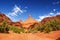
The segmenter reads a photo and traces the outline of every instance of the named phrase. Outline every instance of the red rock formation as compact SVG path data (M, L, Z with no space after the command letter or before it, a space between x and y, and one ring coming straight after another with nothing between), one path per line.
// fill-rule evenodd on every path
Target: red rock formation
M32 17L30 16L32 15L28 15L28 17L22 24L22 25L24 28L28 28L32 27L33 24L33 27L35 23L37 23L39 22Z
M0 14L0 24L5 20L9 25L13 25L19 27L23 27L21 26L28 28L32 28L40 24L38 23L40 22L38 22L33 18L30 16L27 18L25 22L20 21L16 22L12 22L5 14L1 13ZM46 23L46 22L51 20L52 19L59 19L60 21L60 15L55 15L57 16L48 17L43 19L40 23L41 24L42 22L42 24Z
M11 23L13 26L22 27L22 24L19 22L13 22Z
M0 12L0 24L5 20L8 24L8 25L12 26L13 25L19 27L21 27L21 23L19 22L13 22L4 14Z
M60 15L55 15L57 16L48 17L44 18L40 23L44 24L48 21L53 20L51 19L56 19L60 20Z
M30 24L29 28L33 28L38 26L39 24L40 23L35 23L31 25Z
M1 24L4 20L9 24L12 22L5 14L1 13L0 14L0 22Z

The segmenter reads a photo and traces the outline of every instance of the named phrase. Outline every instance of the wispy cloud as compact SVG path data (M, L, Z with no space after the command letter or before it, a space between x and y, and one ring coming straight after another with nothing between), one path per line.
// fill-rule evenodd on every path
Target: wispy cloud
M7 12L9 13L5 15L8 16L11 20L12 18L14 22L15 21L15 17L19 16L17 15L19 14L21 14L27 11L22 9L21 8L16 5L15 5L11 12Z
M60 12L59 12L55 14L54 13L50 13L47 15L48 14L41 16L38 17L40 18L35 20L40 21L45 18L48 17L59 15L60 15Z
M54 15L54 13L49 13L50 16Z
M39 19L35 19L38 21L41 21L43 18L50 17L50 15L42 15L44 16L39 16Z
M12 8L12 12L8 12L10 13L7 15L13 16L17 16L18 12L20 12L20 14L23 13L23 10L16 5L15 5L13 9Z
M54 13L56 10L57 9L53 9Z
M60 15L60 13L55 14L58 15Z
M51 13L41 16L38 17L40 18L35 20L40 21L45 18L48 17L54 16L54 13Z

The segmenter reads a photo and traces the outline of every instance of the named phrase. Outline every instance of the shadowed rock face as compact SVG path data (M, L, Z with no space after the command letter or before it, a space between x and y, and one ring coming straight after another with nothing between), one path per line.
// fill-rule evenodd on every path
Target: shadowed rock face
M43 24L44 24L48 21L53 20L51 19L56 19L60 20L60 15L55 15L57 16L48 17L44 18L41 22Z
M19 27L21 26L21 23L19 22L13 22L4 14L0 12L0 24L5 20L8 24L8 25L12 26L13 25Z
M56 18L58 18L60 21L60 15L57 15Z
M30 24L29 28L33 28L38 26L39 24L40 23L35 23L31 25Z
M22 24L19 22L13 22L10 24L18 27L22 27Z

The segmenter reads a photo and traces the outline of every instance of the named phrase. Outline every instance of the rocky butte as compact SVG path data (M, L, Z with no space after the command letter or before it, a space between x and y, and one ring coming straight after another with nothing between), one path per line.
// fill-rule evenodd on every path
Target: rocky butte
M12 26L13 25L14 26L27 28L31 28L37 25L38 25L38 21L31 17L31 15L29 15L27 19L23 22L22 20L15 22L14 22L11 20L4 14L0 12L0 24L5 20L8 24L8 25Z
M28 15L28 18L23 22L22 20L18 21L22 24L22 27L27 28L31 28L36 26L40 23L38 21L34 19L31 15Z
M8 23L8 25L12 26L13 25L14 26L27 28L32 28L38 26L36 25L44 24L48 21L50 21L52 19L59 19L60 21L60 15L53 16L49 17L47 17L43 19L39 22L36 20L30 15L28 15L28 17L24 22L21 20L20 20L16 22L14 22L11 20L4 14L0 12L0 23L1 25L4 20Z

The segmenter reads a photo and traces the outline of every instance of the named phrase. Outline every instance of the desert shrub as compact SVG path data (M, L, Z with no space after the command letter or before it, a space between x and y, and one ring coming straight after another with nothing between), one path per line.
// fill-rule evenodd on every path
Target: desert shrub
M41 24L31 29L29 29L29 32L37 32L38 31L48 33L52 31L60 30L60 20L56 19L51 19L53 20L48 21L44 24Z
M31 28L27 31L30 32L37 32L39 30L40 26L36 26L36 27Z
M19 28L15 26L11 26L10 29L11 30L15 33L24 33L24 28L20 27L22 28Z
M8 33L9 29L9 27L5 20L2 22L2 25L0 25L0 33Z
M53 28L53 31L58 30L60 30L60 21L58 19L54 19L52 20L47 22L46 25Z
M10 29L12 31L15 33L20 33L20 29L15 26L11 26Z
M40 26L38 26L38 31L39 31L43 32L45 27L45 25L44 24L40 24Z
M25 31L26 29L22 27L20 29L20 33L25 33Z
M55 19L48 21L43 25L45 26L43 30L44 30L45 33L48 33L52 31L60 30L60 21L58 19ZM41 27L42 27L42 26L41 25ZM41 29L41 28L40 27L40 29Z

